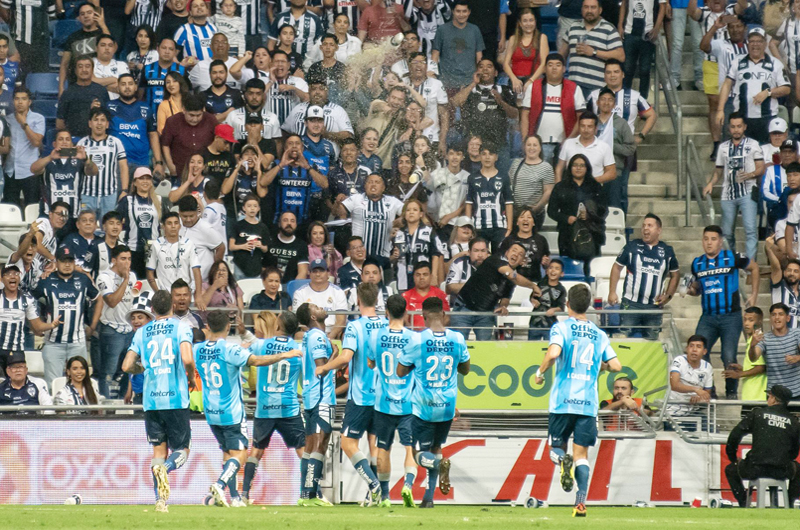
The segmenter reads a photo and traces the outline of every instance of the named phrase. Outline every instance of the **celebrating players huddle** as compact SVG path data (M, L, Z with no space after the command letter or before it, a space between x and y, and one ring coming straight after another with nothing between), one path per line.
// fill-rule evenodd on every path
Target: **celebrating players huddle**
M256 336L240 327L242 346L227 341L231 326L229 312L213 311L208 314L205 340L192 346L193 333L189 326L172 317L171 294L161 290L152 297L152 313L146 300L136 302L130 320L138 328L122 367L129 373L144 373L143 405L148 442L154 447L151 464L157 512L166 512L170 491L168 474L185 464L190 449L189 390L195 388L195 369L202 384L204 413L223 454L223 469L217 481L210 485L207 505L242 507L252 503L250 492L259 462L275 430L300 458L300 506L333 506L322 496L319 485L325 454L332 430L335 400L335 371L348 364L350 377L340 446L370 490L365 505L389 507L390 451L396 432L405 451L403 505L415 508L412 489L418 465L427 469L428 483L420 508L432 508L436 485L446 495L450 488L450 460L441 456L456 411L457 375L470 373L470 357L462 334L445 328L445 316L440 298L425 299L422 309L427 329L418 333L405 328L406 301L397 294L386 299L386 318L376 314L377 286L364 282L357 289L360 318L347 324L339 353L325 334L326 311L313 304L302 304L295 314L285 310L270 327L260 315L256 320ZM556 365L556 382L550 400L550 455L561 468L563 488L569 492L575 477L579 486L573 515L584 515L589 472L587 453L596 440L597 377L602 367L616 372L621 368L605 334L585 318L591 295L583 285L570 289L569 318L553 326L549 350L536 376L539 385L553 361ZM241 374L244 366L257 367L257 399L250 455ZM371 450L369 459L359 448L359 439L368 433ZM302 372L303 415L301 420L297 386ZM574 459L566 453L568 438L574 433ZM237 474L244 465L243 494L238 491ZM307 328L300 345L295 340L301 325Z

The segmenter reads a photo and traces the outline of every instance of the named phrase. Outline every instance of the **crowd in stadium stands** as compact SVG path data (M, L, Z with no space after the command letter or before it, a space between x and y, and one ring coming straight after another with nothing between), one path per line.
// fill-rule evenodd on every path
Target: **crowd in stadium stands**
M737 379L785 384L800 397L800 365L775 356L788 349L772 314L773 332L761 338L755 281L744 319L745 334L755 337L743 366L735 363L742 322L738 269L756 273L756 184L763 174L762 196L775 234L766 247L772 269L773 299L784 304L786 331L796 344L799 266L796 227L800 201L791 206L799 186L798 144L788 139L789 125L777 116L779 100L794 108L790 85L796 86L798 10L783 3L563 0L556 11L525 0L260 0L91 2L0 0L0 155L3 157L2 202L38 210L2 270L0 366L9 377L0 405L48 389L36 382L34 390L22 392L24 349L32 349L35 334L44 335L43 361L47 386L66 372L80 403L87 396L120 397L121 356L129 348L133 327L128 317L135 297L147 290L171 290L176 315L196 328L203 327L208 308L228 308L236 319L243 309L289 310L310 301L329 311L357 310L356 287L364 281L379 286L378 309L397 291L418 310L424 300L436 296L452 311L448 324L468 337L490 341L497 315L506 315L514 287L530 288L533 311L529 339L546 339L556 313L565 309L566 289L561 282L567 260L588 263L601 254L609 211L627 209L629 172L636 169L636 149L656 125L657 114L647 101L656 39L665 26L675 84L679 84L686 25L695 49L694 84L708 95L717 169L704 192L722 180L722 227L708 227L703 234L704 254L692 263L688 293L702 296L703 315L696 331L703 344L691 346L672 369L695 398L708 397L698 374L707 368L691 348L709 351L719 338L727 376L726 396L737 395ZM631 310L620 323L626 335L657 339L661 315L639 311L667 305L680 285L679 268L672 247L660 240L661 219L648 213L641 226L641 236L625 244L610 272L609 305ZM733 227L740 212L747 233L747 256L721 249L724 240L733 248ZM342 336L346 316L328 316L325 331L333 338ZM558 227L557 250L538 231L546 221ZM240 283L260 279L264 291L247 297ZM88 353L97 385L85 383ZM635 403L622 388L616 401ZM625 269L623 297L616 290Z

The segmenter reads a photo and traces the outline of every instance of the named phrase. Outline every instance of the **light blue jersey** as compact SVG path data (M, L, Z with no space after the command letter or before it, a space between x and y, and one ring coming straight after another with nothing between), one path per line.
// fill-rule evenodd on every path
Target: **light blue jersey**
M194 357L197 369L202 381L203 389L203 401L204 411L207 421L211 425L236 425L245 421L241 368L246 365L251 353L240 346L222 339L215 341L205 341L194 346Z
M351 349L354 353L349 364L349 378L348 400L352 400L358 406L373 406L375 402L375 383L376 375L374 370L369 368L367 361L370 351L375 348L375 341L377 334L388 326L388 320L383 317L367 317L363 316L358 319L347 324L342 341L342 349Z
M335 405L335 372L331 371L322 378L315 377L316 359L329 359L332 355L332 347L329 339L323 330L312 329L304 334L302 348L304 353L303 358L303 404L305 410L310 410L321 404Z
M420 347L404 351L400 354L399 363L405 366L414 366L413 372L412 411L415 416L427 422L442 422L452 420L455 414L457 393L458 365L470 359L463 334L448 329L443 332L436 332L426 329L419 334Z
M412 403L411 399L412 385L412 374L402 378L396 375L396 368L400 355L404 352L411 352L420 348L420 334L405 328L401 330L392 330L386 327L377 334L375 348L370 348L368 352L368 359L376 362L377 381L375 387L375 410L385 414L396 415L407 415L412 413Z
M188 325L171 316L170 318L153 320L136 331L130 349L138 355L144 368L143 407L145 411L183 409L189 406L189 396L187 376L180 352L180 344L186 342L192 344L192 330Z
M257 367L257 406L254 417L261 418L286 418L298 416L300 412L300 408L298 396L298 381L302 370L303 358L298 358L285 359L270 365ZM296 349L300 349L300 345L290 337L280 336L266 339L259 339L250 344L250 352L257 355L276 355Z
M550 332L550 344L557 344L563 349L555 364L555 378L550 395L549 413L573 414L596 417L599 404L598 400L597 381L602 362L607 362L617 356L612 348L607 335L592 322L585 320L578 320L571 317L566 320L553 325Z

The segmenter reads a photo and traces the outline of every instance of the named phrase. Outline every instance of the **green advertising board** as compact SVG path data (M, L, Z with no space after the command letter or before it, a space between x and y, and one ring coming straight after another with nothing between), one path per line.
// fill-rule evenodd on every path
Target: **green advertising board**
M535 384L535 373L543 359L548 346L547 342L496 341L492 342L469 342L468 347L471 359L471 371L465 376L459 375L458 408L464 410L507 410L548 409L550 388L553 383L554 368L546 372L544 384L540 386ZM601 372L597 386L600 400L611 399L614 379L623 375L631 378L638 398L646 392L664 386L667 380L668 358L661 343L641 340L611 340L612 345L622 365L622 371L618 373ZM649 399L657 399L664 396L661 391Z

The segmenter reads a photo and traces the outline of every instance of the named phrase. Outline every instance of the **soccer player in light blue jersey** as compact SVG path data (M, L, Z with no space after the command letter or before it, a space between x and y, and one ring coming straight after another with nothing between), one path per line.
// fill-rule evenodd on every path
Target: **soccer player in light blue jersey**
M301 476L301 497L298 501L299 506L332 506L329 502L322 498L318 493L319 482L322 475L324 459L332 430L335 402L335 372L330 372L320 376L315 373L316 369L324 365L334 356L336 351L325 332L326 310L310 303L303 303L298 308L296 313L299 323L307 328L303 341L303 399L306 441L305 450L302 455L300 468Z
M415 508L412 489L416 473L416 466L412 449L412 405L411 394L413 386L410 374L400 378L395 371L399 356L405 352L412 352L420 347L420 334L404 327L407 303L404 297L396 294L389 297L386 302L386 312L390 323L377 335L375 348L371 348L368 353L368 363L370 368L377 369L373 423L377 440L378 455L377 460L378 477L382 491L381 505L390 505L389 496L389 485L391 470L390 450L396 431L399 435L400 442L405 448L405 478L402 495L405 506Z
M306 441L303 421L300 415L300 406L297 389L302 371L303 356L285 359L257 370L257 404L253 429L253 448L245 466L243 490L246 503L251 504L250 492L252 483L264 451L269 445L272 436L277 430L287 447L296 450L298 457L302 458ZM250 352L256 355L263 356L279 357L286 352L297 350L302 352L301 347L293 338L300 327L295 313L285 311L276 318L275 335L271 337L255 339L249 345ZM257 334L266 335L266 322L261 315L257 315L254 320Z
M285 350L273 355L258 355L238 345L225 341L230 331L230 318L228 312L217 310L209 313L207 319L207 340L194 346L194 356L203 387L203 398L204 414L224 456L223 470L218 479L209 489L216 505L226 507L247 507L237 492L237 473L247 458L248 443L241 377L241 368L245 366L268 367L280 367L281 362L300 358L302 352L298 349ZM226 486L230 489L231 505L225 500L224 490Z
M569 291L567 306L569 318L553 325L550 332L550 344L544 359L536 374L536 384L541 385L544 381L544 375L555 362L555 376L550 394L549 413L549 442L551 449L550 458L561 468L561 486L566 491L571 491L575 480L578 486L573 517L586 517L585 503L590 472L587 447L594 446L597 436L596 416L599 404L597 386L598 374L603 370L618 372L622 368L606 334L587 318L585 314L592 301L589 289L585 284L573 286ZM570 435L573 435L573 455L566 454ZM575 465L574 474L572 469L573 461Z
M428 471L428 484L420 508L433 508L434 492L438 478L440 491L446 495L450 490L449 470L451 461L442 458L442 446L446 441L456 410L458 374L468 375L470 367L470 358L463 335L444 326L444 313L442 300L437 297L424 300L422 308L426 329L419 334L419 348L404 350L400 355L396 369L397 376L404 377L409 373L413 374L412 407L413 418L412 427L413 448L415 461Z
M153 295L152 306L155 319L137 330L122 365L123 370L131 374L144 372L143 405L145 416L145 425L148 441L153 447L151 466L157 496L155 508L157 512L168 512L167 503L170 493L168 474L182 466L188 458L191 439L191 430L189 414L189 389L194 390L194 377L195 368L192 352L192 332L189 326L172 317L172 298L170 292L161 290ZM172 452L168 457L168 447Z
M375 340L379 333L389 324L385 318L377 316L375 307L379 290L375 284L362 283L357 288L358 304L362 317L347 324L342 342L342 353L316 369L318 377L335 371L349 363L349 380L348 397L343 420L341 446L362 479L369 485L371 500L370 504L379 504L381 500L381 488L380 483L366 456L359 450L359 439L366 433L373 434L373 417L375 401L375 372L367 363L370 350L375 348Z

